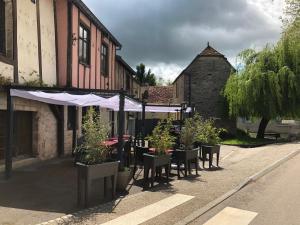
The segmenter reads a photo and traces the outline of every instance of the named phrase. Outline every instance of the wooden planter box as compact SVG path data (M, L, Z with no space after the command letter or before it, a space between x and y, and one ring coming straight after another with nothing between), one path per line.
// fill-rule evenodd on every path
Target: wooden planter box
M88 207L89 205L89 201L92 189L92 181L95 180L100 179L104 179L104 182L103 189L100 189L99 192L104 194L104 196L106 196L107 184L107 178L109 178L111 182L112 186L112 191L111 195L113 199L115 197L116 189L116 183L117 179L119 162L115 161L117 162L108 162L100 164L92 165L86 165L81 163L77 163L78 177L78 204L79 206Z
M164 166L167 179L167 182L169 182L169 173L171 160L171 156L167 154L165 155L156 155L144 154L144 186L145 188L148 183L149 170L151 170L151 187L153 187L154 183L154 177L156 170L162 168Z
M220 145L202 145L201 150L202 154L201 152L203 163L203 168L205 168L205 164L207 153L209 156L209 168L213 167L212 166L213 156L213 154L217 154L217 168L219 165L220 147Z
M196 174L198 175L198 158L199 150L197 147L196 149L190 150L177 150L173 152L173 160L177 165L177 175L179 179L180 177L180 165L183 164L184 164L185 173L185 177L187 176L187 172L188 170L190 175L191 174L191 170L190 165L192 161L195 163Z

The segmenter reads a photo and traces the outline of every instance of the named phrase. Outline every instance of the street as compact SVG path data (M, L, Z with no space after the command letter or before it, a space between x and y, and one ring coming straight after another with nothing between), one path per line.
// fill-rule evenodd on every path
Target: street
M257 181L249 185L228 199L190 224L201 224L208 225L212 224L223 225L248 225L300 225L300 181L299 177L300 165L300 155L297 156L288 161Z

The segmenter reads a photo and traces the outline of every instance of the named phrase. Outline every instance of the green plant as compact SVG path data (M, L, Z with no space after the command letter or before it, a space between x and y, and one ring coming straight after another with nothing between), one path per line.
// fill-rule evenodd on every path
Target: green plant
M155 153L159 155L163 155L167 153L165 152L172 147L174 145L175 137L173 137L170 133L170 132L172 125L171 119L167 119L166 121L159 121L158 125L155 127L152 133L152 135L148 136L148 139L153 147L156 149Z
M84 134L84 138L83 145L79 146L80 150L83 150L83 157L81 160L82 163L89 165L101 163L107 161L108 153L108 149L103 143L108 137L109 131L109 127L101 118L100 114L96 112L94 108L90 107L87 112L87 113L84 117L84 121L82 126Z
M220 133L227 131L224 129L215 127L214 120L212 119L203 119L200 115L196 114L193 118L194 123L196 128L195 136L195 140L201 143L211 145L215 145L221 142Z
M189 118L185 119L184 124L184 126L180 134L180 140L181 144L183 144L186 150L191 150L196 139L196 129L197 131L194 121L194 116L193 118Z
M32 71L28 76L31 78L28 80L23 76L21 76L22 80L23 80L23 84L24 86L35 87L47 87L48 85L43 82L40 78L40 76L37 72L37 71L33 70L35 71Z

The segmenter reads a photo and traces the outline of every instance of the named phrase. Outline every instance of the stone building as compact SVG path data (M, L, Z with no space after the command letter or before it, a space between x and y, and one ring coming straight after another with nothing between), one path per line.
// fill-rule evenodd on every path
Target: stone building
M197 112L205 118L212 118L216 119L216 125L227 128L231 133L235 133L236 127L236 121L228 118L225 99L222 97L221 93L232 70L235 70L223 54L220 53L209 45L199 54L193 60L181 73L176 79L173 84L174 89L173 94L174 103L179 103L185 102L189 105L194 105Z

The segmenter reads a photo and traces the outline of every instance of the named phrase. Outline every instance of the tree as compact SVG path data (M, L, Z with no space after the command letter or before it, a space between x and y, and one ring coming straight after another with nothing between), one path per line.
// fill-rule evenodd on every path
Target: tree
M146 69L144 64L142 62L140 65L136 66L137 73L136 71L138 81L143 85L147 84L151 86L156 86L157 82L157 78L156 78L155 74L152 73L151 69L148 69L147 73L146 70Z
M269 120L278 117L295 117L300 115L300 23L300 0L286 0L285 17L283 20L283 30L282 37L275 46L268 46L258 53L252 49L245 50L239 54L239 56L243 64L242 70L232 74L227 82L224 93L229 105L229 114L232 116L261 117L261 121L258 129L257 138L263 138Z
M274 47L266 46L262 51L257 52L252 49L245 50L239 54L239 56L244 64L244 68L240 71L232 74L227 82L224 93L229 105L229 112L230 116L260 117L261 120L257 134L257 138L263 138L268 122L276 117L293 116L299 115L300 110L300 90L299 73L297 76L285 61L280 60L282 57L280 45Z

